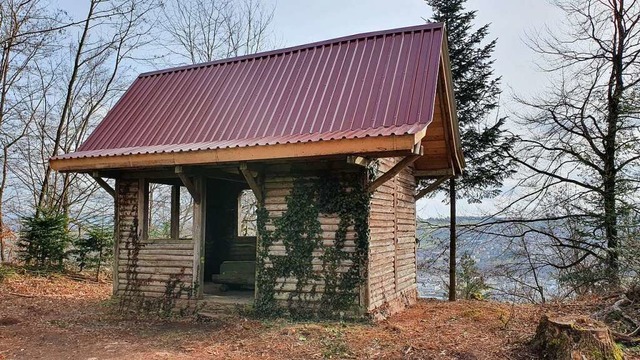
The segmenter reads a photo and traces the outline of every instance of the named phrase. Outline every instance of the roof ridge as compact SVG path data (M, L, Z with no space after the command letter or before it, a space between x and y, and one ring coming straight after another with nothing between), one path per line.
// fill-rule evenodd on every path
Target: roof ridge
M216 60L202 63L185 65L146 72L139 74L138 78L141 78L187 70L191 70L229 63L262 58L305 50L333 44L337 44L357 40L372 38L380 36L391 35L403 33L439 29L445 28L443 23L427 23L425 24L368 32L339 37L315 42L251 54Z

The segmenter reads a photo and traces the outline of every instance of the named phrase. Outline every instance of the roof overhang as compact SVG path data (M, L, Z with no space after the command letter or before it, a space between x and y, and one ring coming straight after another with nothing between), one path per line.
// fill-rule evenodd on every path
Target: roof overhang
M381 136L352 139L341 139L299 143L265 145L173 152L146 153L93 157L53 158L49 161L53 170L64 172L85 172L108 169L126 169L186 165L212 165L237 162L243 162L324 157L337 155L352 154L368 156L400 156L409 154L413 151L415 144L419 143L426 132L422 130L414 134Z
M453 83L449 59L447 43L445 39L442 43L442 48L440 56L438 80L435 98L434 112L425 134L421 139L421 143L424 149L424 155L414 162L414 175L419 178L438 178L447 176L454 177L461 175L466 164L464 158L461 146L456 107L453 89ZM446 30L443 36L446 40Z

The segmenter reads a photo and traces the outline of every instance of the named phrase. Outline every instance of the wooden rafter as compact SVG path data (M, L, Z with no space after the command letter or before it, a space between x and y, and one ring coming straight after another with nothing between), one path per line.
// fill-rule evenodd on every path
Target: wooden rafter
M182 166L176 166L175 168L175 172L181 180L184 185L187 189L196 203L200 203L200 195L197 189L194 184L191 180L184 172Z
M98 176L97 172L95 172L91 175L98 185L99 185L113 197L115 198L116 194L115 195L115 190L104 180L100 177Z
M434 181L434 182L425 188L419 191L414 197L416 201L420 199L429 193L433 191L444 182L452 177L453 176L443 176L438 178Z
M262 192L256 180L251 172L247 167L246 163L241 163L239 168L241 172L245 178L249 186L253 192L259 204L261 204L263 199Z
M423 147L419 143L414 146L413 154L405 157L397 163L389 170L376 179L369 185L368 190L371 194L380 186L392 178L399 173L405 168L414 162L423 155L424 151Z

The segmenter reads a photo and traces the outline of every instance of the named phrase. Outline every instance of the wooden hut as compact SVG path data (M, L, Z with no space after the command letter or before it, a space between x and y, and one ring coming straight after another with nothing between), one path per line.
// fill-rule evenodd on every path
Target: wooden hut
M448 178L459 175L463 167L444 29L440 23L368 33L273 51L141 74L78 150L49 159L53 169L63 172L81 172L93 176L115 199L115 232L116 240L113 292L115 296L155 298L186 297L211 301L247 302L260 312L332 315L365 314L381 317L400 310L416 301L416 200ZM251 193L255 196L257 206L252 210ZM104 179L115 179L115 189Z

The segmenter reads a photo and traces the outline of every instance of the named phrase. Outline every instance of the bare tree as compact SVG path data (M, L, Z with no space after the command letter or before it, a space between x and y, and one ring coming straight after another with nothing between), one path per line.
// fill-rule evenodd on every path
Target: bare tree
M105 107L122 92L124 84L121 76L128 70L126 62L134 59L136 51L152 41L150 34L153 25L149 22L149 14L160 6L157 1L117 0L92 0L79 31L78 41L71 45L72 53L70 58L63 56L55 68L58 73L63 72L58 81L63 85L46 95L51 98L53 110L44 117L34 129L34 135L41 140L39 151L30 150L32 159L41 157L42 173L34 179L39 182L39 186L31 186L37 190L36 210L42 207L55 207L68 213L71 205L86 202L95 186L73 189L82 182L77 174L66 174L52 173L47 159L62 152L72 152L82 143L87 133L105 113Z
M267 6L260 0L244 0L240 1L228 0L171 0L166 5L164 11L163 29L171 40L170 44L166 48L169 52L192 64L211 61L222 58L254 53L266 49L269 36L269 29L273 18L274 8Z
M24 137L29 126L32 122L35 113L32 109L39 108L42 103L42 99L36 99L39 88L32 85L32 81L38 76L37 63L51 55L53 51L49 45L57 36L51 29L57 27L60 23L60 12L47 10L41 0L8 0L0 4L0 38L2 49L0 56L0 146L2 150L1 158L0 203L0 227L2 234L9 233L5 231L4 209L6 189L9 184L9 172L10 154L14 146ZM0 263L5 260L4 238L0 235Z
M238 236L256 236L257 232L257 200L252 190L242 190L238 199Z
M638 199L635 193L640 183L637 176L640 160L639 104L637 92L640 79L640 1L612 1L584 0L580 1L560 1L556 4L566 13L570 28L569 33L562 35L556 29L532 40L531 47L548 60L546 70L557 79L556 84L540 98L520 101L532 111L518 120L521 127L521 147L511 155L522 167L526 177L521 184L533 190L516 208L518 212L543 218L565 216L565 221L580 220L580 237L556 236L557 246L576 251L580 254L573 262L556 265L565 269L596 258L602 265L600 275L593 280L606 280L614 286L618 284L620 276L618 222L623 207L638 212Z

